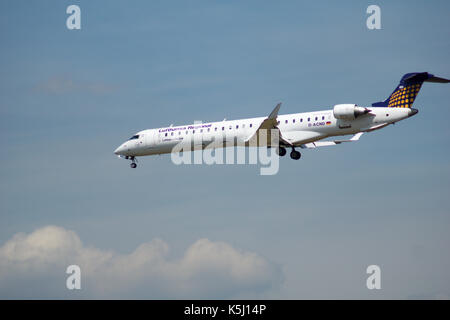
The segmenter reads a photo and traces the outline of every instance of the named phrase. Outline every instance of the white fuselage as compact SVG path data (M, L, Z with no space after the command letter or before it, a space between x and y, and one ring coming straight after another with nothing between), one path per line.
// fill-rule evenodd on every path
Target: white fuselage
M244 141L255 132L266 118L259 117L245 119L167 127L140 131L131 139L126 141L115 150L115 154L130 157L170 153L177 144L193 140L194 145L198 142L200 150L206 143L225 137L237 141L239 145L245 145ZM414 115L418 111L407 108L388 108L376 107L371 109L369 113L351 120L336 119L332 110L317 111L313 112L289 114L277 116L278 127L282 135L292 137L293 146L299 146L329 137L353 134L375 130Z

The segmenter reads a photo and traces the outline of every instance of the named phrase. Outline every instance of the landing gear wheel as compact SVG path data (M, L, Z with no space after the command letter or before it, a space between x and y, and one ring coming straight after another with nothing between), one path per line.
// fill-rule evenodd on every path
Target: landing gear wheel
M130 156L127 158L133 162L130 164L131 169L132 168L136 168L137 166L136 161L137 163L137 158L134 156Z
M299 160L301 157L301 153L297 151L293 150L290 154L290 157L295 160Z
M281 158L282 157L286 155L286 149L282 147L279 147L277 148L276 149L277 156L278 154Z

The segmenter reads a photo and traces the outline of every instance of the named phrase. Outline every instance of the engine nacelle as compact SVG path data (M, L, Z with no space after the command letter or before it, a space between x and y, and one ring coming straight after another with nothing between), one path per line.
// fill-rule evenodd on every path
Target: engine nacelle
M350 120L354 120L358 117L362 115L366 114L370 112L370 110L366 108L358 106L355 104L338 104L340 105L335 105L333 109L333 114L336 119Z

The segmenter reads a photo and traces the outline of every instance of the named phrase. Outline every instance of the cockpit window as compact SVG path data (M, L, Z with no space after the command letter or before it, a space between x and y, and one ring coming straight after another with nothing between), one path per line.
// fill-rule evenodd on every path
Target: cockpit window
M135 135L133 136L128 140L138 139L139 137L139 135Z

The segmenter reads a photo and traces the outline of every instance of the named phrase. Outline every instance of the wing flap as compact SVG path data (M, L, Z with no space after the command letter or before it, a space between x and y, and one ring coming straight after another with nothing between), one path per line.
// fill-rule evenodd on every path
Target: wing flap
M363 132L361 132L356 134L351 138L347 140L343 140L325 141L317 141L301 145L300 147L303 148L315 148L325 146L330 146L340 144L344 142L351 142L358 141L361 136L362 136Z
M283 134L283 138L288 141L291 145L300 145L302 144L311 142L326 137L322 134L317 132L311 131L290 131L288 132L284 132Z

